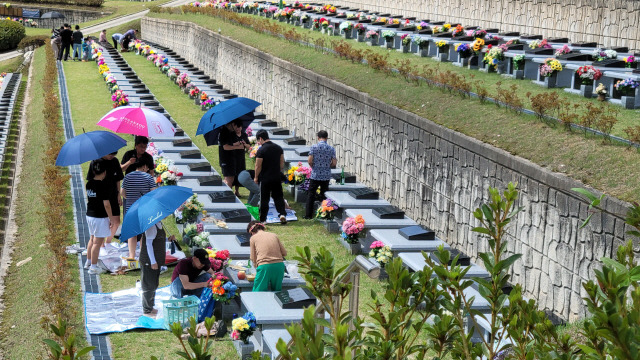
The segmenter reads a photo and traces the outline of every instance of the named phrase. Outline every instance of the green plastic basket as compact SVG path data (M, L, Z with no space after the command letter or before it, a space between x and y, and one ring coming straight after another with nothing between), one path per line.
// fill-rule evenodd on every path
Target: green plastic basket
M199 302L200 302L198 297L191 295L178 299L164 300L163 304L164 324L165 328L169 329L172 323L179 322L184 327L188 325L190 317L196 316L196 321L197 319Z

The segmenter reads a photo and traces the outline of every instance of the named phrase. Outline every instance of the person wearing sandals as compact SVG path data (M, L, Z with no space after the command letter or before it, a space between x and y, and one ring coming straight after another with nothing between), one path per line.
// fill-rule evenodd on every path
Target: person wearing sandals
M257 270L256 276L254 282L253 291L281 291L285 271L284 258L287 254L286 250L275 233L265 231L265 225L253 219L249 224L246 231L251 235L250 242L250 258Z

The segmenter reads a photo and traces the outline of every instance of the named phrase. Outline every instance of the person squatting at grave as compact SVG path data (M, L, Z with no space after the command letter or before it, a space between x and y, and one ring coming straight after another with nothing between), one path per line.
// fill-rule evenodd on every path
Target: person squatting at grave
M261 192L259 213L260 217L260 222L266 222L269 209L269 199L273 198L275 207L278 213L281 224L287 224L285 204L281 182L284 176L282 172L284 168L284 153L281 147L270 140L267 131L263 130L259 130L256 135L257 142L261 146L256 155L255 171L254 182L260 185Z
M86 185L87 205L86 218L89 231L91 236L87 246L87 261L85 264L85 269L89 268L89 274L97 275L103 272L97 265L100 249L105 238L111 235L110 226L110 220L113 216L111 207L108 183L104 181L107 174L107 167L103 159L93 160L90 165L93 175L92 179L87 181Z
M114 156L118 153L116 151L101 158L103 166L106 171L106 175L103 181L105 188L108 189L108 193L112 214L110 221L111 231L105 242L110 243L116 232L120 223L120 207L122 204L122 200L120 196L120 189L121 181L124 177L118 159ZM95 177L91 164L87 173L86 180L91 180Z
M129 43L133 40L137 40L136 34L138 33L138 29L131 29L129 30L123 34L122 45L122 51L124 52L128 51Z
M265 231L265 226L260 222L253 220L248 224L247 231L251 236L250 241L250 258L257 270L252 291L281 291L285 269L284 258L287 254L286 250L279 239L276 234Z
M121 195L124 200L124 205L123 207L125 216L129 209L138 199L156 188L156 184L154 178L147 173L148 169L148 165L146 161L139 161L128 167L136 170L128 173L127 173L122 182ZM127 239L130 260L134 260L136 247L139 238L137 235Z
M105 28L104 30L102 30L99 36L99 41L100 43L107 42L107 33Z
M141 292L143 312L145 316L155 317L158 311L154 309L155 303L155 296L159 283L159 278L161 271L161 267L165 265L166 247L166 242L176 240L173 235L166 239L166 234L160 222L147 229L142 237L140 255L139 259L141 274Z
M200 297L203 290L207 285L210 278L215 274L211 267L207 251L203 249L196 249L191 257L180 260L174 269L172 275L170 289L172 297L179 299L187 295L193 295ZM202 270L206 272L201 274Z
M310 180L306 205L305 219L311 219L315 210L314 205L316 200L323 201L331 179L331 169L337 165L337 160L334 148L327 144L328 134L326 130L322 130L317 133L318 143L313 145L310 150L309 155L308 162L312 170ZM316 195L318 187L320 190L320 194Z

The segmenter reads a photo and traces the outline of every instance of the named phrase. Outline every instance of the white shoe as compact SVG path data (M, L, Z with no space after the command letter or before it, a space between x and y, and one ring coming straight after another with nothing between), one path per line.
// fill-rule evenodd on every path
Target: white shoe
M87 255L87 250L83 250L85 251L82 251L82 255L85 256Z
M287 221L286 216L282 215L280 215L279 219L281 224L283 225L287 224Z
M162 274L168 271L168 267L166 266L161 266L160 269L160 274Z
M94 267L96 268L90 268L88 271L88 273L93 275L97 275L101 274L105 272L104 270L98 267Z
M91 260L87 260L84 265L84 269L90 269L91 262L89 261Z

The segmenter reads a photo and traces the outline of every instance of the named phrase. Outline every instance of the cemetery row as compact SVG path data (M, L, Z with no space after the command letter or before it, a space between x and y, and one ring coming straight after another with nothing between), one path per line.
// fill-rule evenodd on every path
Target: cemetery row
M515 32L502 32L498 29L485 29L479 26L470 26L427 19L419 20L414 17L405 17L353 8L318 4L303 4L295 2L282 10L270 3L254 2L241 2L232 4L227 2L195 2L190 4L197 7L220 7L231 11L242 12L271 18L332 36L340 36L360 42L422 57L431 57L438 61L451 62L457 66L488 72L492 72L517 79L528 79L539 85L550 88L556 87L589 98L596 97L600 100L620 105L628 109L640 108L640 99L638 85L640 81L640 72L638 68L637 54L624 47L602 49L594 42L572 43L565 37L543 39L542 35L522 34Z
M19 73L0 73L0 169L2 169L5 159L5 154L9 133L12 118L14 113L17 100L19 87L22 75Z
M228 319L233 314L252 312L256 317L257 330L250 339L250 345L244 346L238 342L237 347L243 359L251 348L277 356L275 345L279 337L287 341L291 338L285 328L285 324L301 321L303 309L289 308L280 304L277 296L272 293L251 292L252 283L238 277L238 264L245 264L250 257L249 238L245 228L252 217L245 206L222 181L220 175L214 170L188 136L182 133L171 139L155 139L153 145L155 158L162 157L164 162L170 162L182 176L176 184L191 188L197 196L197 203L207 212L205 217L200 216L201 230L192 246L227 250L233 261L223 272L241 291L239 298L233 298L221 308L222 317ZM432 253L440 245L450 249L448 245L436 237L432 230L422 227L384 199L380 198L378 192L358 182L355 176L341 169L333 169L333 180L326 195L328 199L320 205L318 213L328 230L336 235L350 254L369 253L371 262L383 265L392 257L400 257L406 267L413 271L421 270L426 265L421 251ZM181 91L193 98L194 105L206 110L213 104L235 96L225 91L211 79L170 49L150 42L139 42L134 45L136 53L145 57L175 82ZM256 112L250 131L266 130L273 142L284 148L285 168L291 179L288 189L297 202L306 202L306 176L300 179L298 169L309 166L307 162L310 148L305 139L295 136L261 113ZM283 290L298 289L305 282L298 275L285 275ZM489 275L480 267L471 263L467 256L461 255L462 265L472 265L467 277ZM468 296L476 296L475 307L481 311L489 311L488 304L473 287ZM340 225L354 221L364 222L364 228L354 234ZM477 335L481 337L485 330L479 328ZM189 232L189 227L178 226ZM479 323L484 324L483 319L477 318Z

